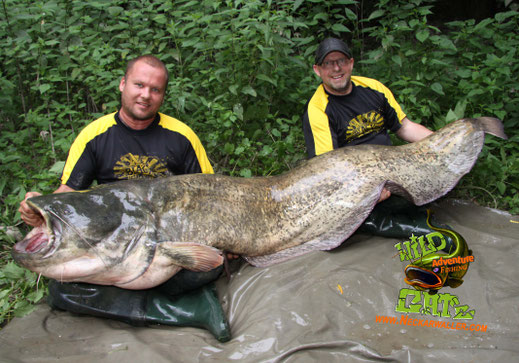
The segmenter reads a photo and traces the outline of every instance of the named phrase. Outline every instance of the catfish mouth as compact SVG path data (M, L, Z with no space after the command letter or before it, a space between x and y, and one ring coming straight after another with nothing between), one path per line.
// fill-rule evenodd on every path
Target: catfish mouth
M444 283L439 275L431 271L422 268L415 265L408 265L405 269L405 273L406 277L404 280L406 283L414 287L419 287L419 288L436 290L441 288Z
M40 208L29 200L27 202L33 210L35 210L45 221L39 226L34 228L24 239L13 246L13 257L22 257L29 255L37 254L39 255L44 254L44 258L52 254L58 248L56 241L57 241L56 234L61 234L61 224L51 220L49 213Z

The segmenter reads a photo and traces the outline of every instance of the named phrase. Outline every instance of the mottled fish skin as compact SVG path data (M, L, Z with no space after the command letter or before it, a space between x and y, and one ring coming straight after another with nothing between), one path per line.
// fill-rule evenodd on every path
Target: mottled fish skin
M29 199L34 206L41 209L50 235L56 234L55 240L36 253L26 253L27 240L13 249L13 256L22 266L56 279L56 274L67 275L62 266L68 258L71 267L78 262L86 264L85 257L95 262L95 271L88 273L86 266L84 276L61 278L65 281L80 281L134 288L152 287L168 279L182 267L189 268L198 255L186 255L184 246L174 253L178 243L192 243L238 254L255 266L265 266L316 250L328 250L338 246L352 234L371 212L385 186L394 194L401 195L418 205L426 204L446 194L472 168L483 145L485 131L506 139L500 120L491 118L457 120L418 143L395 146L362 145L338 149L311 159L281 176L242 178L219 175L193 174L149 180L126 181L102 186L90 191L48 195ZM214 261L209 251L206 259ZM63 231L56 232L58 224Z

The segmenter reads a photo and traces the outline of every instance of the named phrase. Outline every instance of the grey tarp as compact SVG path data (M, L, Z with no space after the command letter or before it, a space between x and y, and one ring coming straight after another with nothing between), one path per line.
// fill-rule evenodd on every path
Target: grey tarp
M217 282L219 294L231 325L233 340L220 344L204 329L157 326L139 329L119 322L55 311L42 304L34 313L22 318L16 318L0 332L0 360L11 362L120 362L225 361L254 362L263 361L314 362L400 361L421 362L435 361L444 362L510 362L519 360L519 281L516 277L519 255L519 229L518 218L502 212L454 201L444 201L434 206L439 220L449 224L466 238L475 258L464 278L465 282L457 288L443 287L437 296L452 296L443 317L438 315L443 305L436 310L428 304L430 315L413 312L395 312L400 293L409 287L403 280L405 263L400 261L395 245L399 240L361 235L353 236L339 248L330 252L316 252L267 268L258 268L235 262L230 282L223 277ZM409 310L423 305L422 293L416 292L414 301L409 296L402 306ZM454 319L464 305L467 315L472 315L473 319ZM377 317L395 318L393 322L376 322Z

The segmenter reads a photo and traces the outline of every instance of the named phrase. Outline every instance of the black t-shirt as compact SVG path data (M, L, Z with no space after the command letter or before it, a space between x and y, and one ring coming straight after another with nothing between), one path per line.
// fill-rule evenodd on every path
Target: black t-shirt
M391 144L387 129L396 132L401 128L401 120L406 116L394 98L390 90L381 83L373 79L363 77L353 76L352 81L353 88L350 94L343 96L337 96L328 93L321 84L307 104L303 119L303 127L308 157L312 157L337 148L365 143L387 145Z
M144 130L134 130L126 126L119 118L118 113L113 113L102 117L88 125L82 130L72 145L62 175L62 183L76 190L87 189L95 179L100 184L126 179L147 178L169 175L176 175L194 173L213 173L213 170L202 145L195 133L186 125L175 118L159 113L153 123Z

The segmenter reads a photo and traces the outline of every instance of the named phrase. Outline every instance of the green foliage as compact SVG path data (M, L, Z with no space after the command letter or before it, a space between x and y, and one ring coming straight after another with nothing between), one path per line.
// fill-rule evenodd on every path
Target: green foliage
M18 266L12 262L9 262L0 269L0 323L15 316L21 317L33 311L36 303L42 300L45 291L42 288L35 290L37 283L37 275L25 269Z
M167 64L170 80L162 111L189 124L200 137L217 172L245 177L278 174L292 167L305 157L300 117L305 104L319 83L311 68L318 41L330 35L349 41L355 57L355 73L378 79L388 85L411 119L436 129L457 118L483 115L503 118L509 142L489 137L474 170L462 180L453 195L519 213L519 133L518 32L519 12L505 12L477 23L472 20L433 25L428 19L435 11L433 0L308 0L250 1L179 0L166 2L107 0L82 1L74 0L2 0L0 11L0 84L2 88L0 116L0 221L6 225L22 225L17 209L26 192L32 190L48 193L55 189L70 145L82 127L99 116L117 110L119 103L118 85L128 59L146 53L156 54ZM35 276L17 269L15 265L2 262L0 273L0 322L23 310L23 301L38 301L45 287L35 290ZM2 238L3 252L0 260L8 262L12 240Z
M519 63L518 58L519 37L516 30L519 24L519 13L515 11L501 13L477 23L473 20L459 21L443 24L444 30L428 24L427 17L433 9L434 0L395 1L383 0L378 2L378 7L366 21L378 18L378 22L364 30L382 45L368 52L366 59L361 61L362 72L381 80L389 86L411 119L422 123L432 129L437 129L454 120L465 117L492 116L503 120L506 132L510 138L507 142L488 136L483 152L471 173L464 178L454 192L455 196L482 201L493 207L509 210L513 213L519 213L518 194L519 179L518 162L519 148L517 127L519 123L519 81L515 75L519 74Z
M233 6L230 2L201 1L194 12L192 3L176 4L174 9L165 8L168 38L173 40L172 79L170 98L174 103L171 112L180 115L181 119L191 120L191 125L198 131L216 168L220 172L245 176L279 173L303 156L301 132L293 117L299 113L298 107L304 100L301 93L312 87L312 79L303 57L299 54L313 38L300 38L295 33L308 27L290 15L290 2L277 6L257 0ZM299 150L299 156L284 155L287 148L292 151Z
M43 299L45 288L41 282L38 287L37 281L38 275L18 266L11 261L0 267L0 327L14 316L23 316L34 310L35 304ZM2 246L0 253L0 259L5 262L8 258L8 254L15 240L12 233L8 233L3 227L0 231L0 239Z

